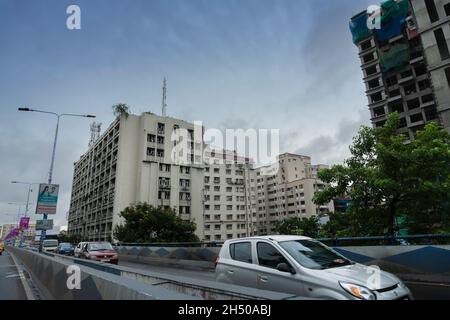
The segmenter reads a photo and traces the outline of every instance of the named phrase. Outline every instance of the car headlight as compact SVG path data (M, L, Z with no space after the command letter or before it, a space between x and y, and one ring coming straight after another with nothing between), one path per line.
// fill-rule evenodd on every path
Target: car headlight
M344 290L345 290L353 296L359 299L364 300L376 300L376 297L374 293L369 289L363 286L345 282L339 282L339 283Z

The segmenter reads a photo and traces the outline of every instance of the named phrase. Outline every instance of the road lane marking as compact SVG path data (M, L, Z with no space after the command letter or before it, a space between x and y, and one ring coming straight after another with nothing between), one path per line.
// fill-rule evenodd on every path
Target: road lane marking
M20 276L21 283L26 295L28 300L36 300L36 298L29 284L24 275L23 270L18 263L13 254L10 254L10 256L13 261L18 272Z

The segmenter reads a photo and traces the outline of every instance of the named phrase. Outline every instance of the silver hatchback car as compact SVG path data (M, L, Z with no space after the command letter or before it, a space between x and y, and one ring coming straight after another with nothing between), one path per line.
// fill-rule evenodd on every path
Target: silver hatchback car
M320 242L311 238L298 236L265 236L238 239L226 241L221 249L216 266L216 280L219 282L257 288L263 290L282 292L305 297L320 299L355 300L383 300L412 299L411 293L398 277L384 271L353 262Z

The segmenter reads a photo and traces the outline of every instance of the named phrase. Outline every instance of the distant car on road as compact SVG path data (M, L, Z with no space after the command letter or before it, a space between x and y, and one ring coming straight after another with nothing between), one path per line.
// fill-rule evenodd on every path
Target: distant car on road
M340 300L412 300L412 294L399 278L389 273L353 262L320 242L307 237L293 236L265 236L238 239L226 241L221 249L216 264L216 280L219 282L257 288L263 290L288 293L308 298Z
M83 247L84 247L86 243L87 245L87 242L80 242L74 249L74 257L77 258L82 258L82 255L81 255Z
M60 243L57 248L56 253L64 255L74 255L74 248L72 244L70 243Z
M48 239L43 241L43 245L42 247L43 251L48 252L56 252L56 251L58 247L58 240L52 239Z
M110 263L114 264L118 264L118 255L117 253L109 242L86 242L82 248L81 257L86 259L91 260Z

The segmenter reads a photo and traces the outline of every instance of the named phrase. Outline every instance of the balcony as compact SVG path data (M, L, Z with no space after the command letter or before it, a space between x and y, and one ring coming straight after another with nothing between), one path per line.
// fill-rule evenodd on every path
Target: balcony
M165 190L170 190L171 188L170 183L159 183L159 188Z

